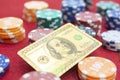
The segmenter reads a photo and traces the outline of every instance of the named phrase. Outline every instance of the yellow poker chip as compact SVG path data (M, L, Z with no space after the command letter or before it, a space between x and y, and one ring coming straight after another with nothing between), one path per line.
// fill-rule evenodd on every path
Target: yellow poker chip
M100 57L88 57L79 62L78 66L78 70L79 72L78 73L83 76L86 78L84 79L89 79L90 78L94 80L94 79L97 80L102 79L109 80L113 80L110 78L115 78L116 72L117 69L115 64L111 61L107 59Z
M26 2L24 5L25 8L29 10L37 10L44 9L48 8L48 3L47 3L43 1L28 1L30 2Z
M16 29L22 26L23 26L23 22L20 18L12 17L4 17L6 18L1 18L0 21L0 30L7 30L5 29L9 30L12 29Z

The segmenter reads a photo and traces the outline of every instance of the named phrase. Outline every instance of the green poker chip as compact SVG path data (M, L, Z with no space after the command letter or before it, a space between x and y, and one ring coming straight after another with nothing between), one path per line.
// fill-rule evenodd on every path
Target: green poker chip
M40 10L36 13L37 21L37 27L41 27L41 26L46 28L55 29L59 28L62 24L63 20L62 22L62 12L60 10L50 9L46 9L44 10Z
M41 18L45 18L49 20L55 18L61 18L62 16L62 15L61 11L53 9L44 9L46 10L41 10L36 13L36 16Z
M98 7L104 10L109 9L115 9L119 7L119 4L116 3L111 1L101 1L97 3L97 7Z

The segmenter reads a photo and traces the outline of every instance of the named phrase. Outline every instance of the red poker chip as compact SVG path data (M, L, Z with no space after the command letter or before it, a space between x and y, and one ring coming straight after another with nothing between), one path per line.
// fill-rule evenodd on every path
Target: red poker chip
M97 35L100 35L101 30L102 26L101 28L102 24L102 16L100 14L86 11L85 12L81 12L76 14L75 17L78 25L82 25L87 27L91 27L92 29L96 31Z
M38 29L31 30L28 34L28 38L30 42L34 42L41 38L45 36L53 31L52 29L44 28L36 28Z
M92 22L96 22L100 21L101 23L102 19L102 18L100 14L86 11L85 12L81 12L76 14L75 17L77 21L81 21L91 23Z
M20 79L21 80L62 80L60 78L55 75L51 73L42 71L40 72L36 71L32 71L32 72L25 73Z

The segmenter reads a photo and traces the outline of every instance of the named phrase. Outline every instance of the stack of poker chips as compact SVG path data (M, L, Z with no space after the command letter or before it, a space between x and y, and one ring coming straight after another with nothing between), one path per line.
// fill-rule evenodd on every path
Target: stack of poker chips
M22 18L26 21L31 22L36 22L36 13L39 9L40 10L48 8L48 3L47 3L43 1L28 1L30 2L26 2L24 5L23 14Z
M109 50L114 51L120 52L120 31L114 30L108 30L110 31L103 32L101 35L102 40L103 44L104 47Z
M85 11L85 6L86 8L85 2L82 0L63 0L62 2L62 6L63 20L64 22L68 22L75 23L76 22L75 17L74 17L76 13L77 13Z
M106 28L110 30L112 29L116 30L120 30L120 8L113 10L107 10L106 15Z
M111 1L100 1L96 4L97 8L97 12L100 13L104 18L106 15L106 11L109 10L113 10L117 8L119 8L119 4Z
M38 28L38 27L42 28L41 27L52 29L54 29L54 30L58 28L62 25L63 22L62 17L62 12L60 10L50 9L44 9L46 10L41 10L37 11L36 15L37 19L37 23L36 27Z
M95 30L98 36L100 35L102 27L102 18L100 14L86 11L85 12L81 12L76 14L75 16L77 23L78 26L84 25L82 26L90 27L94 30Z
M44 28L36 28L38 29L34 29L29 32L28 35L29 42L32 43L36 41L45 36L53 31L52 29Z
M92 28L83 26L82 25L80 26L76 26L84 32L88 34L93 37L97 36L96 35L96 33Z
M94 0L84 0L86 4L86 9L90 9L92 7L93 1Z
M27 73L26 73L19 79L22 80L61 80L61 79L52 73L43 71L38 72L40 71L32 71Z
M25 38L25 30L23 26L23 20L19 18L13 17L4 17L6 18L1 18L0 21L0 43L17 43L21 41Z
M10 59L6 56L2 54L0 54L0 77L4 75L8 68L10 64Z
M78 73L80 80L116 80L116 76L117 68L115 64L110 60L105 58L99 57L88 57L84 59L78 63Z

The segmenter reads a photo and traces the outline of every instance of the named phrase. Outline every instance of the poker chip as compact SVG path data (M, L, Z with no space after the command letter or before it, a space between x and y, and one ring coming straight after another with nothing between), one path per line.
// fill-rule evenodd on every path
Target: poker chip
M88 57L84 59L78 63L78 74L80 79L83 80L115 80L116 76L116 72L117 70L116 66L113 62L108 59L100 57Z
M23 14L22 18L26 21L31 22L36 22L36 13L38 10L42 10L48 8L48 3L47 3L44 1L29 1L24 4Z
M0 39L0 43L9 43L9 44L21 42L25 37L25 34L18 36L14 38L8 39Z
M78 26L82 25L85 26L90 27L94 30L95 30L98 36L100 35L102 27L101 28L102 24L102 18L100 14L87 11L83 12L81 12L76 14L75 16L77 23Z
M104 46L108 49L114 51L120 52L120 34L119 36L120 32L120 31L114 30L108 30L110 31L103 32L101 35L102 40L103 44L103 46Z
M112 10L107 10L106 13L106 19L105 17L106 21L106 28L110 30L112 29L115 30L120 30L120 8Z
M62 20L62 14L60 10L50 9L46 9L44 10L40 10L36 13L37 19L37 29L39 27L43 27L44 25L44 28L56 29L60 27L61 26L63 21Z
M20 79L21 80L62 80L60 78L53 74L49 72L41 71L40 72L36 71L32 71L32 72L25 73Z
M28 34L28 38L30 43L32 43L45 36L53 31L52 29L44 28L36 28L38 29L31 30Z
M96 36L96 32L92 29L89 27L81 26L77 26L77 27L86 33L93 37L95 37Z
M2 54L0 54L0 76L3 76L8 68L10 64L10 61L8 57Z
M1 18L0 21L0 43L17 43L21 41L25 38L25 30L23 26L23 22L20 18L12 17L4 17L6 18Z
M34 16L34 17L23 14L22 17L25 21L30 22L36 22L36 16Z
M116 9L120 7L119 4L112 1L100 1L96 4L97 8L97 12L100 13L104 18L106 15L106 11L108 10L112 10Z
M76 22L75 17L74 17L76 13L77 13L85 11L85 6L86 6L84 1L82 0L63 0L61 4L62 6L61 5L62 9L62 11L61 9L63 16L63 20L64 22L68 22L75 23Z
M90 9L92 7L93 1L94 0L84 0L84 1L86 4L86 9Z

